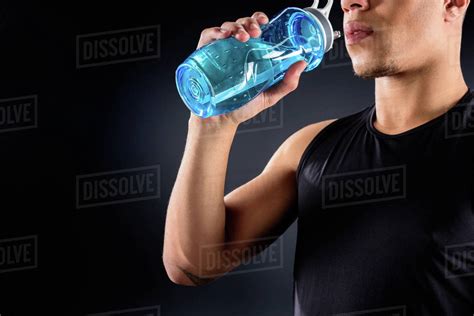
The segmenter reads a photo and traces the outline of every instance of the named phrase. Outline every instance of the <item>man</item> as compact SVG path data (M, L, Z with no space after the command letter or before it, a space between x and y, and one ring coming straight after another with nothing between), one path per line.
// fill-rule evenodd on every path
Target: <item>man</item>
M295 89L306 64L302 61L292 66L281 83L234 112L203 120L191 114L185 152L168 207L163 259L168 275L173 282L185 285L203 284L230 270L244 258L244 250L256 246L261 238L281 235L297 217L298 229L294 275L295 280L294 295L295 315L375 314L384 315L472 315L474 310L474 135L473 95L464 81L460 64L462 24L470 0L342 0L346 43L356 76L375 79L375 104L347 117L308 125L292 135L280 146L259 176L224 196L225 176L229 152L238 124L254 116ZM260 35L259 25L269 21L265 14L258 12L252 16L204 30L197 47L218 39L234 36L242 42ZM219 258L221 263L230 257L233 264L211 264L208 258Z

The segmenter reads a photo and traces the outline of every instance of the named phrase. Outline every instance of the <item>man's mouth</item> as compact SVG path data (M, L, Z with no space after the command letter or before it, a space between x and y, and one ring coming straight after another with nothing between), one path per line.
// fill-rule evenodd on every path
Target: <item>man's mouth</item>
M371 36L374 32L372 28L367 24L362 22L356 21L349 21L351 22L347 22L344 26L344 31L347 45L354 45Z

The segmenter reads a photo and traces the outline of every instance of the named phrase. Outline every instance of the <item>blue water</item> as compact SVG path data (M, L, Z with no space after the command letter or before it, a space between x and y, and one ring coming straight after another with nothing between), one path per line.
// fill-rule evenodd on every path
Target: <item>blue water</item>
M196 51L183 63L179 66L176 72L176 83L181 97L190 110L195 114L203 118L230 112L246 104L265 90L282 80L289 67L294 63L301 60L308 62L308 66L305 71L309 71L320 65L324 52L323 34L318 24L308 12L298 8L287 8L262 28L262 35L258 38L252 38L244 43L232 37L212 42Z

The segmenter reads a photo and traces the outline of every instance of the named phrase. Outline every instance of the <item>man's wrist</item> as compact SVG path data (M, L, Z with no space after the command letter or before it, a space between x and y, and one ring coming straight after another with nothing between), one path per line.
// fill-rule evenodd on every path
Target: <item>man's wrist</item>
M204 136L208 135L221 136L225 137L230 135L233 136L236 132L239 124L227 116L222 115L206 118L202 118L197 116L191 112L188 124L189 131L195 134Z

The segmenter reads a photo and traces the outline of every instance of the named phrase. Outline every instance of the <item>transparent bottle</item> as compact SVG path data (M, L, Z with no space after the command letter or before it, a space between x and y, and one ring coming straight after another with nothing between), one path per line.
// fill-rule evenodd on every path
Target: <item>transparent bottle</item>
M176 70L176 83L180 96L190 110L198 116L205 118L230 112L246 104L265 90L282 80L289 67L296 62L304 60L308 63L305 72L315 69L321 62L324 54L331 49L335 39L340 37L340 32L334 32L328 17L333 1L329 0L325 8L317 9L320 0L316 0L311 7L303 9L295 7L286 8L273 18L266 24L261 26L262 32L261 36L257 38L251 38L244 43L232 37L211 42L192 53Z

